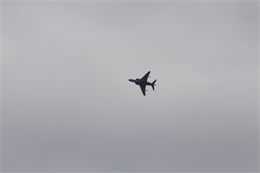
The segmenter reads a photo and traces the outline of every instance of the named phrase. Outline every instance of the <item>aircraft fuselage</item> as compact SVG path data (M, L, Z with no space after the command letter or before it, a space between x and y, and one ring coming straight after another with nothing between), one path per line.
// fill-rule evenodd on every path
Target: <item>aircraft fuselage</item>
M133 82L137 85L152 85L152 83L142 80L137 78L138 79L129 79L130 82Z

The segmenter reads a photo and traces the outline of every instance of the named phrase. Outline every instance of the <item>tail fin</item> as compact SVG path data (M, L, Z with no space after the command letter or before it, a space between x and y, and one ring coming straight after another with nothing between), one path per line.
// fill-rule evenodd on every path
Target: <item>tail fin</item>
M157 79L152 83L151 87L152 85L153 91L154 89L155 83L157 80Z

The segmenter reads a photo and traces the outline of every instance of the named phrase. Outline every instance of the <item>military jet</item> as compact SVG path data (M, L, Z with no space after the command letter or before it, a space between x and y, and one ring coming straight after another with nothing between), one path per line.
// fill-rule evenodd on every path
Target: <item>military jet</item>
M151 83L147 81L147 78L151 76L149 76L150 72L149 70L141 79L136 78L138 79L129 79L130 82L133 82L137 85L139 85L141 89L144 96L145 96L146 86L147 85L151 85L154 91L155 82L158 80L155 80Z

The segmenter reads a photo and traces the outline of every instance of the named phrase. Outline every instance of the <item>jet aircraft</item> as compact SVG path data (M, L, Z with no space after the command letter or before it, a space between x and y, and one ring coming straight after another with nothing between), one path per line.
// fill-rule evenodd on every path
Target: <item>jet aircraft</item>
M144 96L145 96L146 86L147 85L151 85L151 86L153 89L154 90L155 83L157 80L157 79L155 80L151 83L147 81L147 78L151 76L149 76L150 72L149 70L141 79L136 78L138 79L129 79L130 82L133 82L137 85L139 85L141 89Z

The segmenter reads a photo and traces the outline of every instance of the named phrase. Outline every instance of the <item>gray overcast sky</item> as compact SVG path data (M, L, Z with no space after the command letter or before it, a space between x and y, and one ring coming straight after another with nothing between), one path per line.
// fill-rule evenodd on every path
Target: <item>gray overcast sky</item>
M207 3L203 2L168 2L102 3L78 2L70 3L62 2L56 3L2 2L3 23L3 90L2 165L4 171L258 171L257 100L257 55L258 47L257 14L258 6L257 2L246 3L228 2ZM142 77L147 71L151 71L150 81L158 79L155 91L148 87L147 96L143 96L139 87L128 81L128 79Z

